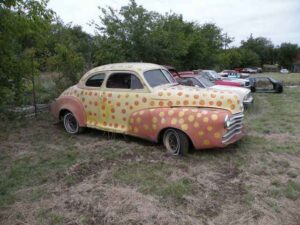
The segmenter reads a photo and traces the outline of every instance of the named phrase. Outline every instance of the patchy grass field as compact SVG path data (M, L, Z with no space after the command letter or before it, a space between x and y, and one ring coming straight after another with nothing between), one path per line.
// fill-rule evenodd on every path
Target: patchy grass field
M163 147L142 140L90 130L81 135L73 136L66 134L60 125L54 125L49 113L41 115L38 119L26 119L1 124L0 179L0 225L26 224L33 225L52 225L145 224L299 224L300 214L300 88L285 88L284 94L255 94L255 103L246 113L247 136L239 142L226 148L193 152L186 157L173 157L166 153Z

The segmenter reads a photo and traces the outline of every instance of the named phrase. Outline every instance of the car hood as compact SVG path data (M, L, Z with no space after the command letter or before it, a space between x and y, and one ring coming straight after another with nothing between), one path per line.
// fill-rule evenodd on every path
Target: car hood
M184 85L168 86L163 85L153 88L151 95L152 100L160 100L160 105L166 105L174 107L204 107L224 109L229 111L233 114L238 113L243 111L243 107L240 96L235 92L230 90L205 89L197 87L183 86Z
M224 91L233 91L239 95L243 100L244 96L245 96L250 93L250 90L246 88L230 86L220 85L215 85L208 88L210 89Z

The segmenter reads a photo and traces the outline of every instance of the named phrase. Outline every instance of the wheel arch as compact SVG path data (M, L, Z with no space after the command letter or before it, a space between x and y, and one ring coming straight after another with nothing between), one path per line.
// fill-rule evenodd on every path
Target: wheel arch
M189 143L190 146L194 147L194 145L192 141L190 136L184 131L176 127L168 126L163 128L158 132L157 137L156 139L157 143L162 143L163 139L164 132L169 129L172 129L177 130L183 133L187 136Z

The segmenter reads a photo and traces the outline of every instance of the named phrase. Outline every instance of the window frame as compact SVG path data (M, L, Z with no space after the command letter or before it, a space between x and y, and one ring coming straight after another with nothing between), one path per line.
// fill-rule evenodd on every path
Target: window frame
M106 78L106 74L104 73L94 73L90 75L89 75L86 80L85 79L84 85L86 88L90 88L94 89L96 88L98 89L102 87L104 82ZM94 77L99 75L104 75L104 76L103 80L100 86L88 86L86 85L89 80L93 77Z
M103 83L102 88L107 91L126 92L149 92L149 90L143 79L142 79L140 75L133 71L129 71L115 70L114 71L110 71L106 77L105 81ZM112 75L115 74L119 74L117 73L122 73L134 75L138 80L139 78L140 83L142 84L143 88L139 89L134 89L116 88L111 88L107 87L107 82Z
M90 90L98 90L102 89L107 78L107 73L104 71L97 71L99 72L95 72L90 74L81 82L80 83L80 88L82 88ZM101 85L102 86L96 87L90 86L86 86L86 82L92 77L97 75L101 75L102 74L104 75L104 79Z

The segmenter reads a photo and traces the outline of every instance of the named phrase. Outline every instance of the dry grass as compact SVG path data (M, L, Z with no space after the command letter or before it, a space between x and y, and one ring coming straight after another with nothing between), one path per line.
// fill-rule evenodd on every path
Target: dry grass
M48 114L41 115L37 120L31 119L19 120L9 124L2 124L0 138L1 143L0 162L1 173L0 178L0 224L7 225L25 224L36 225L48 224L53 225L66 224L70 225L127 224L272 224L299 224L300 218L299 210L300 206L300 128L296 121L300 121L299 89L288 89L282 94L255 94L255 104L246 114L246 122L249 135L239 142L226 148L193 152L186 157L181 158L168 155L163 147L139 139L110 134L88 129L84 134L77 136L66 135L60 125L55 125Z

